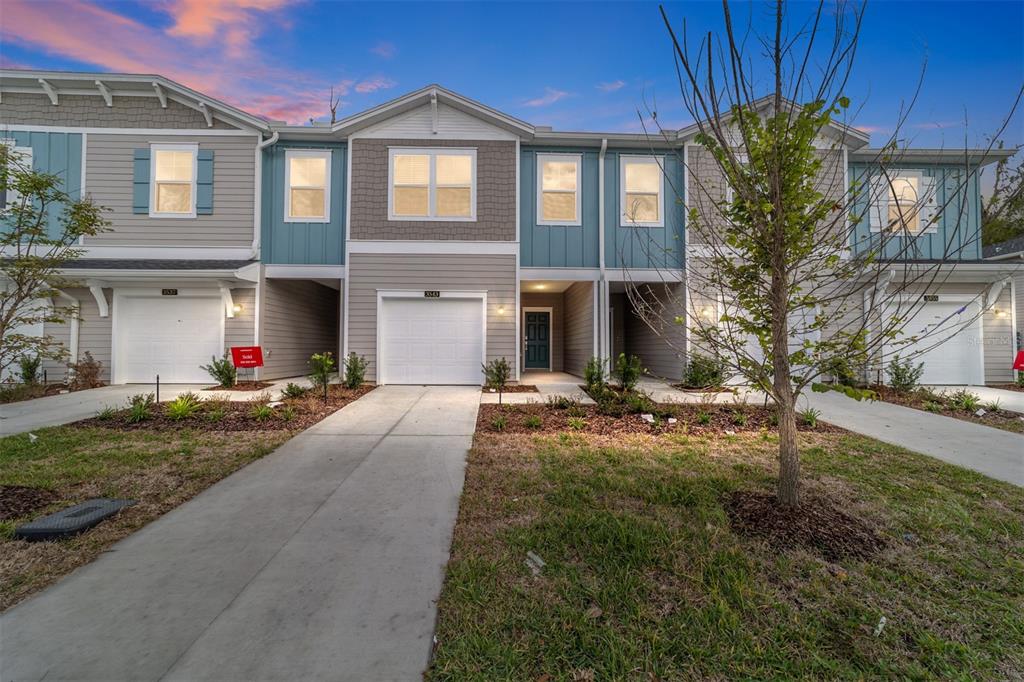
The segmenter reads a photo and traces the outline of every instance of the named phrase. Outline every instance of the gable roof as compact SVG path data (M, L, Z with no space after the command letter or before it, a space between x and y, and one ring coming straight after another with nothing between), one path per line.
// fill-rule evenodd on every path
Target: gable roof
M0 99L4 92L46 95L59 106L59 95L90 95L104 98L120 96L149 96L173 100L203 113L211 127L214 117L234 125L241 125L269 133L270 127L267 120L208 96L167 78L156 74L139 74L0 69Z

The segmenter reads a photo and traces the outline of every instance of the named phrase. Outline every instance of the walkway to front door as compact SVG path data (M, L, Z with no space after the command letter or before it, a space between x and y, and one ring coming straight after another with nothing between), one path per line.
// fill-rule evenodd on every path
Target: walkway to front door
M538 312L526 311L525 316L526 346L525 359L525 369L550 369L550 312Z
M418 680L428 663L439 596L480 397L479 387L382 386L117 544L97 560L0 616L3 645L0 679L189 680Z

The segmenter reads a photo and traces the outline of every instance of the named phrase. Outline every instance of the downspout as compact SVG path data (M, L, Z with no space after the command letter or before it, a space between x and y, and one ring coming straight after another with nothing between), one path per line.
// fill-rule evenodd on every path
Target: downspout
M599 187L598 191L599 205L598 219L599 233L599 279L598 284L599 294L598 299L600 308L599 313L600 320L599 331L599 357L608 357L609 342L610 333L609 326L609 307L610 303L605 268L605 225L606 221L605 190L605 162L607 147L607 138L603 138L601 142L598 173Z
M72 309L72 314L69 326L69 353L73 363L78 363L79 333L80 320L79 316L81 308L79 300L63 291L58 289L56 292L57 296L69 302Z
M260 256L262 221L262 151L277 142L279 138L279 131L274 131L269 139L259 141L255 151L254 216L254 234L251 248L250 259L258 260Z

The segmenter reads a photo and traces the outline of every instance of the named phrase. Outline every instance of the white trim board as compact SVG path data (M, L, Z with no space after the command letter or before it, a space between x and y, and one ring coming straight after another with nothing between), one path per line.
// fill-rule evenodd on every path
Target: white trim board
M600 277L600 271L596 268L520 268L519 281L536 280L554 280L577 281L597 281Z
M342 265L295 265L265 264L264 271L266 278L296 279L344 279L346 275L346 266Z
M237 247L203 246L186 247L159 245L143 246L124 246L87 244L79 248L82 252L81 259L99 258L106 259L144 259L199 260L208 259L250 261L252 256L251 246Z
M248 130L214 129L179 129L143 128L119 128L60 126L14 124L0 124L0 130L16 132L54 132L141 135L178 135L191 137L198 136L247 136L258 140L261 136L256 132Z
M395 254L411 254L416 255L441 254L458 255L462 254L483 255L515 255L520 251L518 242L494 241L405 240L348 240L347 245L348 253Z
M526 324L525 320L527 312L546 312L549 314L548 323L548 343L549 353L547 371L552 371L553 363L553 336L554 320L553 307L547 306L526 306L521 308L520 316L523 328L525 328ZM524 371L529 370L541 370L545 368L533 367L526 367L526 338L525 334L520 340L520 354L522 357Z

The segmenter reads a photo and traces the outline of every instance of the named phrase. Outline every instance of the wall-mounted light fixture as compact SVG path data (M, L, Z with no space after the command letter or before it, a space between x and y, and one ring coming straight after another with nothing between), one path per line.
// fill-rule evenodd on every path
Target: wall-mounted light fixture
M499 315L503 315L505 311L505 310L504 306L498 306L497 311L497 312Z
M1005 310L1001 309L996 309L992 312L994 312L994 316L1001 319L1007 317L1007 313Z
M232 308L233 312L235 313L239 313L243 310L243 306L240 304L234 304Z
M546 289L547 285L545 284L538 284L534 285L534 290L541 290Z

